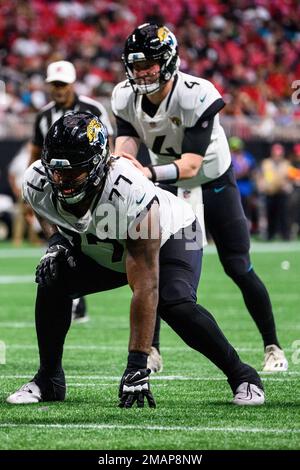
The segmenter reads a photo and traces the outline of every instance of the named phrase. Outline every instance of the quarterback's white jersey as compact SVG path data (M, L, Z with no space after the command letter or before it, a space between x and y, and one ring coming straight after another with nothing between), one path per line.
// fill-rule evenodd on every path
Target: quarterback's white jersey
M156 113L152 118L142 110L142 95L136 95L133 91L131 86L127 80L120 83L114 88L112 96L112 109L115 115L128 122L134 127L140 139L148 147L152 164L164 164L169 163L181 157L184 134L184 130L194 126L200 118L213 103L222 97L212 83L204 79L195 77L178 71L175 85L169 93L160 104ZM205 154L199 174L191 179L176 182L177 187L192 188L221 176L229 167L231 159L228 143L223 129L219 121L219 115L215 114L210 143Z
M89 210L83 217L79 218L64 210L59 202L53 196L52 188L46 177L44 168L40 160L32 164L27 170L24 176L23 187L23 196L37 214L51 223L57 225L60 232L74 243L81 246L82 252L89 256L103 266L116 271L125 272L125 253L126 239L129 232L130 238L138 237L137 224L155 200L159 203L160 219L161 246L173 234L193 223L195 216L190 206L170 193L157 187L145 177L134 166L130 161L124 158L114 159L109 169L102 192L96 195ZM151 235L158 238L159 233Z

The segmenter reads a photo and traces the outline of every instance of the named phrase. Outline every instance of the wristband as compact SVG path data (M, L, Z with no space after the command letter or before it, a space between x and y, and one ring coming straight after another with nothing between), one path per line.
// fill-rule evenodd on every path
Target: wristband
M147 368L147 364L148 354L143 352L134 351L130 351L128 355L128 359L127 366L128 369L135 369L133 368L143 369Z
M148 167L151 173L151 179L155 184L155 182L174 183L178 180L179 176L179 170L178 166L174 163L168 163L170 164L158 165L149 165Z
M50 247L57 244L64 243L68 242L68 241L64 236L59 233L61 232L55 232L48 240L48 246Z

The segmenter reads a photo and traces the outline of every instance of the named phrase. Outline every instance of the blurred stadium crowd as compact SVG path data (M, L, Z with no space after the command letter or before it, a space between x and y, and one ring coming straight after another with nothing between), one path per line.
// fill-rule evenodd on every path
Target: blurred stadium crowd
M6 112L26 113L38 109L45 103L44 78L46 65L53 61L63 59L73 61L78 73L78 92L92 96L109 95L114 84L123 79L123 68L120 59L125 39L135 26L151 20L167 24L175 32L180 46L181 70L211 80L223 95L227 105L224 111L227 115L282 116L291 120L300 111L293 108L291 101L291 85L300 75L300 32L299 28L300 4L297 0L205 0L146 0L81 0L75 1L13 0L9 1L1 0L0 5L0 56L1 70L0 77L6 84L7 101Z
M121 58L125 39L137 25L149 21L163 23L171 27L178 39L182 71L205 78L213 82L223 96L226 106L222 112L223 124L230 141L234 165L245 210L253 233L263 233L265 238L271 240L278 234L285 240L299 236L300 218L300 106L291 99L298 79L300 88L300 2L296 0L125 0L46 1L42 0L0 0L0 139L11 138L25 141L32 135L33 120L38 110L48 102L49 98L45 84L45 74L48 63L59 60L68 60L75 65L77 73L76 92L97 99L110 109L110 97L114 85L125 78ZM255 159L245 148L243 139L262 138L271 143L260 166ZM10 168L9 178L14 196L19 199L12 179L19 179L25 168L14 162ZM27 151L25 146L21 151L23 160ZM275 141L289 143L285 147Z

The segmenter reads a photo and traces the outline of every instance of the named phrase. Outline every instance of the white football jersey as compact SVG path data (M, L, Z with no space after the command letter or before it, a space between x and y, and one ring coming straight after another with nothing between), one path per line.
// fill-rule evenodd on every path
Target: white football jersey
M186 128L193 127L206 110L217 100L222 97L212 83L204 79L195 77L178 71L178 77L174 87L161 103L155 115L151 117L142 110L142 95L136 95L133 91L131 86L127 80L120 83L114 88L112 96L112 109L115 115L128 122L133 126L142 142L148 147L152 164L164 164L169 163L181 157L184 132ZM231 159L228 143L223 129L219 121L218 113L214 119L211 141L205 154L199 174L191 179L178 181L177 186L187 188L192 188L221 176L229 167Z
M103 266L116 271L125 272L125 265L126 239L129 233L131 238L138 238L137 225L154 200L159 202L160 220L161 246L173 234L186 227L190 226L196 218L190 206L170 193L157 187L145 177L134 166L130 161L124 158L119 158L114 160L108 172L103 191L96 195L89 210L83 217L79 218L64 210L59 202L53 196L52 188L46 177L44 168L40 160L32 164L25 173L23 184L23 196L36 213L58 227L59 231L77 245L80 243L82 252L89 256ZM159 233L152 236L157 238Z

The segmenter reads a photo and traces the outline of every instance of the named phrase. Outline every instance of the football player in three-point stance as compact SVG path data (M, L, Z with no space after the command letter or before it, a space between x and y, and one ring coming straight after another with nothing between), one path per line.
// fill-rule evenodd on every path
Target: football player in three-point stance
M192 204L196 214L200 216L203 198L205 223L216 245L219 257L224 269L241 291L247 308L258 328L264 343L265 353L263 370L271 372L288 370L288 363L278 341L270 298L264 284L254 271L249 255L250 239L247 222L242 206L232 167L230 152L224 131L219 121L219 112L225 104L220 94L210 81L180 72L177 40L174 35L167 27L148 23L136 28L126 41L123 58L128 79L118 84L113 91L112 100L112 108L117 120L117 133L115 152L128 158L136 157L141 142L147 146L153 165L139 168L153 183L170 184L169 189ZM154 344L159 344L159 320L157 321Z
M56 122L50 129L47 135L41 160L32 164L25 173L23 191L25 199L35 211L50 245L37 268L36 328L41 366L33 379L7 398L10 404L19 404L64 400L66 387L62 361L64 341L71 323L72 298L129 284L133 292L130 307L130 331L128 360L119 388L119 406L128 408L136 402L138 407L144 406L145 397L151 407L155 407L155 400L150 390L147 360L151 348L157 309L161 316L188 345L205 356L224 372L234 395L233 403L239 405L260 405L264 403L263 385L255 369L244 363L222 333L212 315L196 302L196 293L201 270L203 238L201 228L191 207L170 193L155 186L128 159L110 156L106 130L97 116L81 112L70 112Z

